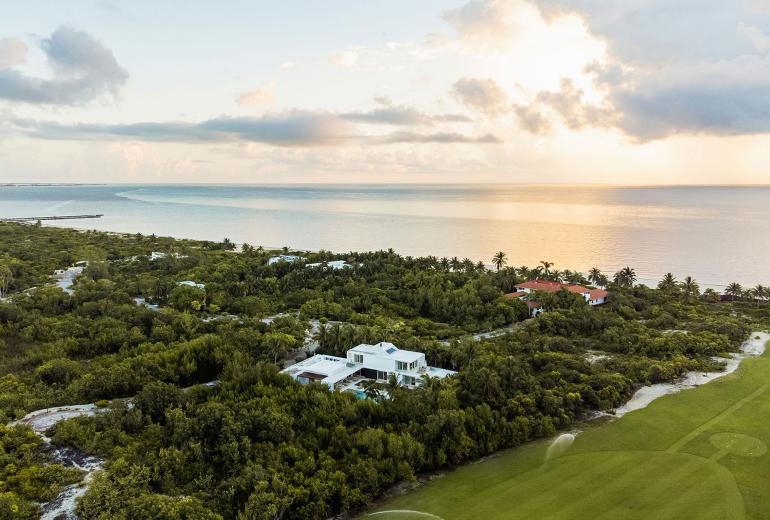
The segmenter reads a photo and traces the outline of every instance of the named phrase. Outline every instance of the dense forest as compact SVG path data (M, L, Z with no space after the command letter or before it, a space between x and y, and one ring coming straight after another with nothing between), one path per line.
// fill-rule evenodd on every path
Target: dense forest
M695 281L665 276L656 289L638 285L631 267L610 275L554 270L549 261L536 268L509 268L504 253L495 254L495 270L469 260L403 257L391 251L343 254L299 253L313 268L301 261L268 263L270 257L283 253L229 242L215 243L0 223L0 518L37 518L38 504L52 499L63 487L82 478L80 471L52 463L50 448L26 426L12 424L33 410L66 404L97 403L102 413L60 422L47 433L54 446L69 446L107 460L76 507L81 519L320 519L361 509L397 483L424 473L456 466L566 428L600 410L611 410L626 401L639 386L676 379L689 370L719 370L715 356L736 351L755 325L770 320L767 293L748 293L731 286L731 301L723 303L713 291L701 293ZM460 372L447 380L429 380L413 391L389 383L380 398L362 399L315 384L302 386L278 371L311 351L338 354L359 343L383 341L425 353L430 364ZM569 292L535 295L547 312L532 320L525 301L502 297L522 281L537 277L608 286L610 303L593 309ZM71 287L56 286L51 274L81 262L84 268ZM324 262L344 259L351 267L332 270Z

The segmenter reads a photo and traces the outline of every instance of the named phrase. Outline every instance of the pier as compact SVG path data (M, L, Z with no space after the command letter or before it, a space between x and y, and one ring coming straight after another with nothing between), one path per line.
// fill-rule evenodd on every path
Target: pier
M103 214L86 214L82 215L70 215L48 216L21 217L7 218L0 217L0 221L5 222L29 222L57 220L87 219L94 219L103 217Z

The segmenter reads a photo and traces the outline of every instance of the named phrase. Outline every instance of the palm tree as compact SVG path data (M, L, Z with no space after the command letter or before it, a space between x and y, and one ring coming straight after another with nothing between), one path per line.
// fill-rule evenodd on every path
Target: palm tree
M367 398L374 400L377 400L380 396L380 384L374 380L368 379L360 382L360 386L362 387Z
M551 262L543 260L541 260L540 263L540 267L543 274L545 278L548 278L550 274L551 274L550 269L554 264Z
M677 281L673 274L669 272L664 275L664 276L658 284L658 289L670 294L676 290L678 286Z
M495 266L498 272L503 266L507 264L507 256L505 252L499 251L492 257L492 262Z
M734 298L740 298L743 293L743 288L740 283L734 282L727 286L725 290L725 294Z
M633 287L636 280L636 274L634 269L628 266L615 273L614 278L614 282L618 285L622 287L629 288Z
M395 394L401 389L401 383L398 378L396 374L391 373L388 378L386 385L385 383L385 388L390 398L393 399Z
M719 302L720 300L720 296L715 290L711 288L707 288L703 293L703 296L706 301L713 302Z
M528 280L532 278L533 273L531 269L529 267L525 266L521 266L517 268L516 267L516 271L520 277L524 280Z
M753 290L756 300L757 304L758 304L766 298L767 290L762 284L756 286Z
M461 261L455 255L450 261L450 263L452 271L458 271L461 269L462 265Z
M588 275L588 279L592 284L596 286L601 286L600 282L603 275L601 271L596 267L594 267L589 270Z
M694 299L698 297L700 293L698 284L691 276L687 276L682 283L681 286L683 290L685 301L689 303Z
M609 284L609 280L607 276L603 274L601 274L598 279L597 284L598 282L599 287L606 288Z

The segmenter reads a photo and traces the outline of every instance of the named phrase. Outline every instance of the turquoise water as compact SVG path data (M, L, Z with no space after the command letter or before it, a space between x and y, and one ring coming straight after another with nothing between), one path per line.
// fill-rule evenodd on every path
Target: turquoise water
M0 217L92 213L105 213L101 220L61 222L54 224L113 231L151 233L181 237L220 240L226 236L237 243L314 250L325 249L341 252L391 248L403 254L465 257L488 262L496 251L504 250L513 265L534 265L540 260L554 261L557 267L586 270L595 265L609 272L626 265L634 267L642 280L655 280L669 270L680 276L692 275L703 284L717 286L734 280L746 284L770 284L770 187L599 187L502 185L486 186L453 185L399 186L376 185L230 186L162 185L144 186L92 186L0 187Z

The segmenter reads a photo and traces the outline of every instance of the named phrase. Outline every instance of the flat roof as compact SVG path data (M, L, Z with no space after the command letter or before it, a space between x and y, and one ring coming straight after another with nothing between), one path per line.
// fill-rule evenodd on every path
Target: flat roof
M417 360L424 356L423 353L399 349L392 344L387 342L382 342L375 345L362 344L352 348L349 350L358 353L371 354L385 356L389 357L397 361L409 363Z

